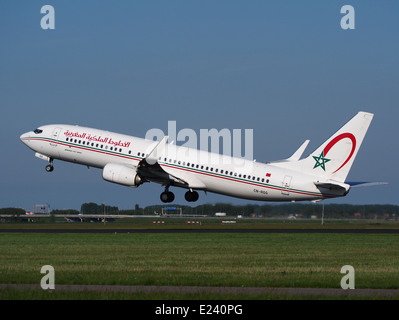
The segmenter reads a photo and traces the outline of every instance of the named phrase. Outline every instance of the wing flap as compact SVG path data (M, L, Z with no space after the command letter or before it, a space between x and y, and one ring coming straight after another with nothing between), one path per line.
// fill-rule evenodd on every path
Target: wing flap
M191 189L206 189L206 185L201 181L193 176L194 175L187 172L182 171L176 172L178 170L175 170L171 169L166 166L161 166L163 170L169 174L170 176L174 178L176 182L182 184Z

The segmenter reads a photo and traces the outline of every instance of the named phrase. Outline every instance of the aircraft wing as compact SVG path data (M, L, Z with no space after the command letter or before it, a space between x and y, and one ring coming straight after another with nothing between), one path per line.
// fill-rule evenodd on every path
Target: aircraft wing
M161 155L164 148L169 137L168 136L164 136L164 137L154 148L148 155L145 159L148 164L150 165L154 165L158 160L159 156Z
M165 147L168 137L169 136L165 136L154 148L148 155L147 157L140 161L137 167L137 171L141 177L148 181L152 181L166 185L176 185L186 187L190 189L205 189L206 187L203 182L196 178L188 172L185 172L183 168L182 170L174 169L167 165L160 165L158 161L159 157L162 153Z
M272 164L274 164L284 162L292 162L300 160L300 159L304 152L306 148L310 141L311 140L306 140L289 158L281 160L269 162Z
M169 176L173 178L174 181L191 189L205 189L206 187L204 183L198 179L188 172L181 170L178 172L176 172L176 169L172 170L167 166L162 166L162 169L169 174Z

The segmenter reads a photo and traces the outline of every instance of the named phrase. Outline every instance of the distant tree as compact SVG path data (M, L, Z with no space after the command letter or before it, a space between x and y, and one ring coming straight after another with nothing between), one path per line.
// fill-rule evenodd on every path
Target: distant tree
M19 208L4 208L0 209L0 214L3 215L14 215L16 216L21 215L25 215L26 213L27 212L23 209Z
M95 203L83 203L81 207L81 213L86 215L91 214L103 214L104 212L107 214L118 214L119 212L119 207L109 206L102 204L99 205Z

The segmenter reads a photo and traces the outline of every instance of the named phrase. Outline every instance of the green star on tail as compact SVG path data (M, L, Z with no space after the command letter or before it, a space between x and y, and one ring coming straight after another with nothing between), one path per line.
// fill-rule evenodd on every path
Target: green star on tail
M325 172L326 168L325 170L325 164L331 160L332 159L326 159L324 156L324 151L322 151L321 155L319 157L313 156L313 157L316 162L316 163L313 168L314 169L320 166Z

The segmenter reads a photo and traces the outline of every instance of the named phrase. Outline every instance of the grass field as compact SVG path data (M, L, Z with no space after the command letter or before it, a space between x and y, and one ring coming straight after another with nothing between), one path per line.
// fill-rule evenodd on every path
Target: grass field
M0 233L0 283L39 284L43 275L39 271L44 264L55 267L55 284L137 285L190 286L278 287L340 288L340 281L343 276L340 272L341 266L348 265L354 266L356 288L368 288L399 289L399 243L397 234L297 234L293 233L269 234L252 233L248 234L213 233L207 234L176 233L166 234L128 234L124 233L108 234L88 234ZM100 293L83 294L61 293L51 293L52 298L103 298L164 299L164 295ZM0 291L0 299L46 299L50 297L43 290L22 292L6 289ZM217 298L233 298L230 296L166 295L166 299ZM263 299L271 297L256 296L247 298Z

